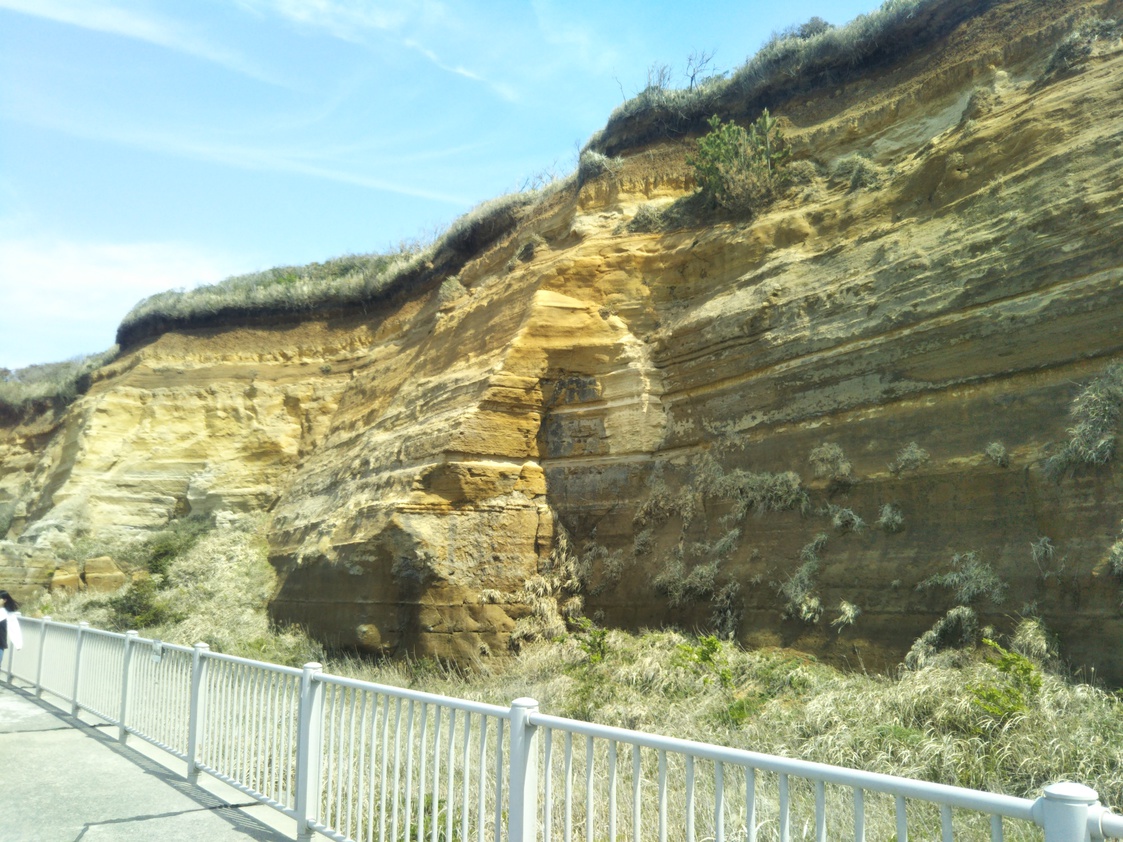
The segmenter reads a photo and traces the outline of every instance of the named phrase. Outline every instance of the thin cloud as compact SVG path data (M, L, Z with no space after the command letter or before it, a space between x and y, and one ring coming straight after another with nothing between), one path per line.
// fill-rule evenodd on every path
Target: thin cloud
M320 151L310 156L296 149L271 148L254 145L225 144L191 137L181 131L163 132L128 128L117 125L82 123L58 113L29 113L25 111L15 117L21 121L81 138L115 143L154 152L220 164L252 171L269 171L304 175L335 182L462 207L472 204L466 198L439 191L405 185L350 169L333 162ZM396 159L387 163L385 167L388 171L402 162ZM427 153L423 157L442 157L443 153ZM453 155L457 149L444 151Z
M277 84L275 78L237 52L221 48L209 40L194 33L181 23L148 15L141 15L130 9L101 3L93 4L79 0L0 0L0 9L16 12L90 30L137 40L182 53L219 65L259 80Z
M333 0L240 0L241 7L260 15L273 14L298 26L321 31L336 39L369 48L372 36L394 39L402 47L418 53L440 70L485 86L502 99L509 101L517 101L517 90L511 85L495 81L461 63L451 63L416 37L403 34L409 26L435 35L441 31L454 33L460 42L473 43L475 39L461 32L461 24L453 20L444 4L429 2L362 5L340 3Z

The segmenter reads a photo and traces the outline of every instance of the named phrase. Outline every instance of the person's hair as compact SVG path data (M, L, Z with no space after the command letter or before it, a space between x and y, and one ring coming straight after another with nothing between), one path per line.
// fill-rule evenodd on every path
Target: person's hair
M0 602L2 602L5 609L13 612L18 610L18 604L10 594L10 593L5 590L0 590Z

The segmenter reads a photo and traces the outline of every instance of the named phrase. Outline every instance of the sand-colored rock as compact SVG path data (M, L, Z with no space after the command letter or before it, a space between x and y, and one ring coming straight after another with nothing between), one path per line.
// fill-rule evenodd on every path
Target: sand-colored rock
M534 609L523 583L548 569L564 529L574 581L556 587L581 592L588 616L625 627L729 628L746 644L789 644L856 667L888 667L955 601L948 589L917 586L950 569L953 554L972 551L1008 585L1005 603L976 600L981 621L1006 628L1021 611L1037 612L1060 638L1067 657L1123 682L1121 593L1104 560L1123 519L1123 473L1117 460L1051 479L1042 468L1073 425L1068 413L1081 386L1123 357L1123 43L1099 42L1083 67L1045 79L1043 69L1078 14L1123 17L1118 2L1048 4L1011 0L969 19L945 41L851 82L776 103L805 176L764 213L656 234L629 233L625 225L645 202L663 206L692 189L684 142L668 142L630 153L615 171L544 201L511 234L471 259L451 282L355 311L281 323L170 331L125 351L69 410L0 426L0 515L9 521L0 552L0 584L44 587L78 533L137 534L185 514L271 511L270 554L281 581L271 608L276 620L302 623L326 641L374 652L430 654L468 662L505 649L516 624ZM813 594L821 606L817 623L786 615L783 592L821 533ZM807 495L803 508L765 512L748 504L758 484L794 471ZM808 457L821 444L839 445L852 466L848 482L815 474ZM930 455L913 469L889 470L899 451L913 441ZM833 525L838 510L852 509L867 525L857 532ZM898 532L875 526L886 504L904 518ZM870 179L853 182L846 162L863 155ZM1035 561L1030 545L1046 536L1057 550ZM844 600L861 610L852 626L839 623ZM985 454L995 442L1008 454L1003 465Z
M101 556L88 559L84 562L81 577L87 589L92 592L99 593L112 593L123 587L129 580L129 576L119 568L112 558L105 556Z
M76 593L85 588L85 583L82 578L77 564L72 563L60 566L53 573L50 580L49 589L52 594L59 593Z

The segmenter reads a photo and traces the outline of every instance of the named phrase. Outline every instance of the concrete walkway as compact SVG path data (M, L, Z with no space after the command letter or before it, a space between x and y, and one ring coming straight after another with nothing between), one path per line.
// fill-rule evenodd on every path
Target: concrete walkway
M117 728L79 720L29 693L0 680L0 840L7 842L97 842L104 840L136 840L168 842L211 840L295 840L295 822L272 808L255 801L205 774L197 787L185 781L185 763L131 736L127 747L117 742Z

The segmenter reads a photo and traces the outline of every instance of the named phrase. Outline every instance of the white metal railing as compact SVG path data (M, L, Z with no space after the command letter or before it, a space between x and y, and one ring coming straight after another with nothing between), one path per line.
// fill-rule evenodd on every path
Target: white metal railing
M684 842L737 840L850 839L915 838L1068 841L1123 838L1123 819L1100 807L1095 791L1069 781L1046 787L1042 797L1031 800L820 764L544 715L531 698L502 707L325 675L317 663L300 670L210 652L205 644L187 647L43 619L23 618L25 649L9 654L5 674L66 702L73 714L86 710L117 726L120 741L133 734L185 761L190 781L203 771L295 819L299 841L319 834L341 842L429 842L649 840Z

